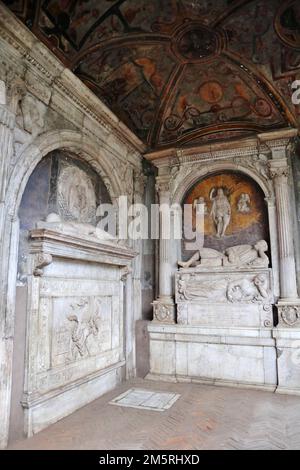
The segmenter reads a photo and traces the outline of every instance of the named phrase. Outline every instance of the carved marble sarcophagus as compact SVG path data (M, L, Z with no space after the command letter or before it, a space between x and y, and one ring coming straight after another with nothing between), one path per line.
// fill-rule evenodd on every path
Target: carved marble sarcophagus
M260 240L254 245L238 245L227 249L224 253L204 247L197 252L187 262L178 262L180 268L175 277L176 283L177 323L185 325L213 326L222 327L230 326L241 327L272 327L273 323L272 305L274 301L272 279L272 271L269 267L269 259L266 254L268 246L264 240Z
M176 289L177 323L182 325L251 327L271 327L273 323L272 314L273 295L272 282L272 270L267 268L258 268L254 269L223 267L211 269L212 268L199 267L180 269L176 274Z

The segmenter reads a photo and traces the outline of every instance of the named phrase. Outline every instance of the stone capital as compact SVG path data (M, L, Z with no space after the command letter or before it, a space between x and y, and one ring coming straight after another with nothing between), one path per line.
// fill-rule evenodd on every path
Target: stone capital
M165 193L169 193L170 191L170 181L169 177L157 177L155 186L156 190L159 194Z
M289 166L286 157L281 159L268 161L270 162L268 163L269 169L270 177L275 180L279 179L288 179L290 172L290 168Z

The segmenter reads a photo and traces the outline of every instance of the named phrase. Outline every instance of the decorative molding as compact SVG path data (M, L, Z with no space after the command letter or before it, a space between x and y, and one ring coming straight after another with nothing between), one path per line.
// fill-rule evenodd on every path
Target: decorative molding
M185 302L181 303L177 303L177 323L181 325L187 325L188 323L188 307L187 303L183 303Z

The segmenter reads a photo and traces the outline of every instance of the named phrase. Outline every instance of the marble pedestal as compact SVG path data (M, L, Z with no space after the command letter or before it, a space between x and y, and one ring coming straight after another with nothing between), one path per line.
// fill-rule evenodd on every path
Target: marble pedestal
M272 331L276 344L277 357L278 377L278 386L276 390L277 393L285 394L300 395L300 328L282 328L280 325Z
M275 340L272 335L273 319L273 306L272 270L267 268L214 268L196 268L179 269L175 277L175 297L177 309L177 324L167 325L153 321L148 327L150 342L150 372L147 378L177 381L187 381L213 384L261 388L274 391L277 385L276 353Z
M152 323L148 327L150 339L150 372L146 378L150 379L170 381L204 383L208 384L250 387L275 391L277 384L276 355L275 343L271 329L249 328L220 328L174 325L160 325Z

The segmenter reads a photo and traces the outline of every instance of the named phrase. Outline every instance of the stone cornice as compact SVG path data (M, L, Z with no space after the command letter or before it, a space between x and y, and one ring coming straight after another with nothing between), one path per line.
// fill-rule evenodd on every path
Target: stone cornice
M66 258L70 257L79 259L118 265L122 266L126 265L129 261L136 257L138 253L128 247L123 245L118 246L117 243L106 243L100 239L85 236L81 236L79 231L77 236L53 229L39 228L30 231L30 237L31 241L30 248L30 252L38 254L42 253L53 256Z
M10 45L19 53L23 60L26 71L31 70L39 75L46 84L52 83L64 95L68 97L76 107L80 109L83 113L99 124L104 131L113 133L120 142L133 152L143 153L145 150L145 146L136 135L125 126L80 80L55 57L53 53L36 38L5 6L0 3L0 38Z
M267 146L259 144L256 138L243 140L217 143L208 145L206 144L201 146L193 147L186 149L171 148L167 150L152 152L144 155L147 160L152 162L156 167L171 166L181 164L222 160L230 158L241 157L261 153L266 153L270 151Z
M147 160L152 162L157 167L171 166L181 164L186 164L207 161L225 160L229 158L241 157L254 155L260 153L269 153L271 148L275 146L284 147L297 135L298 130L289 128L261 134L251 138L224 142L218 142L210 144L206 144L185 149L180 149L175 147L158 151L150 152L144 155Z
M297 136L298 134L298 129L291 128L287 128L285 129L275 130L275 131L258 134L257 137L258 138L260 142L265 143L269 147L284 147L289 144L290 140Z

